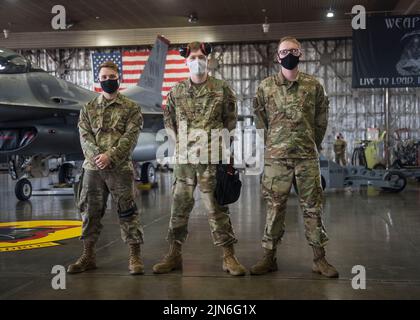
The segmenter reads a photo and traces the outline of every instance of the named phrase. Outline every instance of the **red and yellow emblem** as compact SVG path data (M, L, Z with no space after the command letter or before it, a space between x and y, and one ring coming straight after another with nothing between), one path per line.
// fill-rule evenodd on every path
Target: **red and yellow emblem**
M40 220L36 221L4 222L0 223L0 252L8 252L12 251L25 250L48 247L60 245L54 241L58 241L78 237L81 235L81 230L82 222L73 220Z

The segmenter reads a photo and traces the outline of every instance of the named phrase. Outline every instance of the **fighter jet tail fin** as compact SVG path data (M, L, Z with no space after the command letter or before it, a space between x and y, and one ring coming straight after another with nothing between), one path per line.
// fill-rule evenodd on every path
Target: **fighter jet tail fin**
M140 79L137 85L140 87L156 92L161 93L164 76L165 65L166 63L166 58L170 41L162 36L159 35L157 38L153 48L141 75Z

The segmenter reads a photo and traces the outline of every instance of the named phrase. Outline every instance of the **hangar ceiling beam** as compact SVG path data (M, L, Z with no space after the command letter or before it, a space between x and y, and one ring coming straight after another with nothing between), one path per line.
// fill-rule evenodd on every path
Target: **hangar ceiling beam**
M414 11L416 11L420 10L420 0L400 0L396 5L394 9L395 12L402 15L406 15L414 13Z
M352 33L351 20L333 20L331 21L317 21L282 23L271 23L269 33L263 33L261 24L214 26L207 26L168 28L134 29L110 30L67 31L20 33L10 33L8 40L0 37L0 46L11 49L62 48L84 48L149 45L155 41L156 35L162 34L174 44L186 43L196 40L200 40L215 43L229 43L246 42L275 41L286 35L293 35L300 39L320 39L350 37Z

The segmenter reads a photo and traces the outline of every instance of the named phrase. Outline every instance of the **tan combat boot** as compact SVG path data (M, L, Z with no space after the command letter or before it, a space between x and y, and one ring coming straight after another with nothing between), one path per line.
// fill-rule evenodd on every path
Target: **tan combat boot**
M317 247L313 246L314 257L312 270L313 272L321 274L329 278L338 278L339 274L337 270L333 266L329 264L325 257L325 251L323 247Z
M223 267L222 265L223 270L229 273L234 276L241 276L246 274L246 270L243 265L241 265L235 255L233 245L231 244L232 245L223 246L223 253L224 251L223 260Z
M169 251L167 255L163 258L161 262L158 263L153 266L153 272L157 274L169 273L170 272L174 270L181 269L182 269L182 251L181 253L182 246L179 242L175 241L172 241L170 245Z
M81 256L77 261L77 262L68 266L67 272L71 274L84 272L88 270L95 269L96 269L95 254L95 242L91 241L83 241L83 252Z
M130 244L129 247L129 265L128 267L130 274L135 275L140 274L144 274L144 266L141 260L140 253L140 244Z
M271 272L277 271L278 269L276 255L276 249L272 250L264 248L264 254L263 258L254 265L250 270L251 275L262 275Z

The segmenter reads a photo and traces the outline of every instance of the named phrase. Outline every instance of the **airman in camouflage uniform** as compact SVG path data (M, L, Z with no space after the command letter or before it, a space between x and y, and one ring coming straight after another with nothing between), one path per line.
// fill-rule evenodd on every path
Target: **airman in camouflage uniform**
M346 151L347 143L344 139L342 134L340 133L339 133L334 143L335 162L340 165L346 166Z
M85 158L82 177L77 198L77 205L81 213L83 222L81 239L84 245L84 252L77 262L69 266L68 273L77 273L96 268L94 247L102 228L101 220L105 212L108 195L111 194L119 215L121 233L123 241L130 246L129 270L131 274L143 274L143 264L140 258L140 246L143 242L143 233L140 221L139 213L134 200L133 187L133 170L131 155L136 143L143 124L143 119L140 107L134 102L118 92L118 67L111 62L107 62L100 66L100 72L101 82L104 92L83 107L80 113L79 124L80 141Z
M245 269L238 261L234 254L233 244L237 242L234 233L229 215L228 207L218 205L214 196L216 184L216 164L210 164L210 156L207 163L191 163L188 158L199 143L190 142L184 151L179 147L181 143L179 134L181 123L186 124L188 136L193 130L201 130L205 132L210 140L212 129L221 129L225 128L230 131L236 127L237 117L236 99L233 92L225 81L216 79L208 75L206 69L207 52L203 52L201 44L193 41L189 46L189 54L187 58L187 64L190 69L190 78L177 84L169 93L166 107L164 111L164 120L167 131L173 134L176 141L178 161L174 168L174 177L173 200L167 240L170 244L169 252L162 261L153 267L154 273L165 273L182 268L182 262L181 245L187 240L189 215L194 206L194 191L198 183L205 208L208 212L210 226L215 246L222 246L224 250L223 269L233 275L245 275ZM211 143L206 148L210 154ZM183 164L184 159L189 162Z
M299 41L288 36L280 41L278 53L282 67L279 73L262 81L258 88L254 103L254 110L256 118L256 125L258 129L264 129L266 146L264 174L262 184L262 190L267 206L266 224L262 243L265 253L263 259L251 268L251 274L262 274L277 270L276 249L284 233L284 226L287 200L294 179L296 179L298 194L304 217L305 233L308 243L313 247L314 253L313 271L329 277L338 277L337 270L326 262L324 247L328 240L321 217L322 211L322 192L318 154L327 126L329 103L322 86L314 77L299 71L297 65L301 54Z

